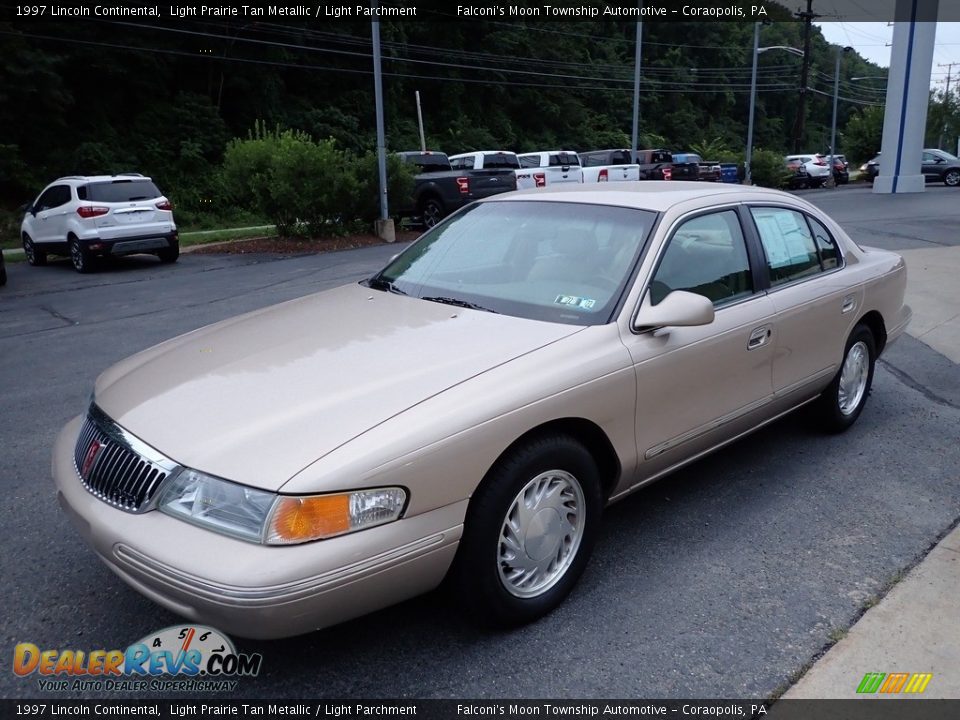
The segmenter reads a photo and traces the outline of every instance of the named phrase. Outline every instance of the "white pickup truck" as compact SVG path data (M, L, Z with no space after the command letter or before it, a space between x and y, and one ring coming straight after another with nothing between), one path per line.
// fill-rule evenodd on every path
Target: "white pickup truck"
M517 172L517 189L537 188L566 183L583 183L583 177L578 155L572 151L557 150L527 153L517 155L522 169Z
M579 153L582 170L583 183L589 183L623 181L638 181L640 177L640 165L633 162L632 154L629 149L615 149L613 150L602 150Z

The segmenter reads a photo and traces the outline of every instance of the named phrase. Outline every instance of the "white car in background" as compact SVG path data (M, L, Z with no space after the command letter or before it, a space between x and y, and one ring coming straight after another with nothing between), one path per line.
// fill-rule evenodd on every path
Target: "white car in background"
M517 189L537 188L569 183L583 183L583 174L578 155L573 151L556 150L527 153L517 155L522 169L517 171Z
M174 263L179 255L178 231L173 218L173 205L149 178L138 173L124 173L119 175L62 177L48 185L33 202L26 207L21 227L21 239L28 264L35 266L45 265L49 254L68 255L78 273L90 272L98 258L139 253L156 254L163 263Z
M797 154L785 156L785 160L788 165L795 163L802 165L805 171L806 180L805 183L807 187L819 187L826 183L831 174L831 170L827 159L816 154ZM799 173L801 176L805 173Z

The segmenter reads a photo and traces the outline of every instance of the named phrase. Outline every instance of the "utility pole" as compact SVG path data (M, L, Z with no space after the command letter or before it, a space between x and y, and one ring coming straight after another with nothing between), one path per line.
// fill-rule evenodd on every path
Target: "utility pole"
M938 67L947 67L947 74L944 98L944 123L938 143L938 148L943 149L944 138L948 127L948 121L950 110L950 91L952 68L955 66L960 66L960 62L951 62L949 63L938 63Z
M637 21L636 26L635 58L633 97L633 118L631 144L632 156L631 161L635 161L638 148L639 136L639 102L642 56L642 30L643 26L642 21ZM640 0L639 6L642 10L642 0Z
M377 235L382 239L392 243L395 239L395 231L393 222L388 212L385 136L381 68L381 58L379 12L379 0L372 0L371 8L374 14L371 23L373 54L377 149L380 205L380 216L375 225Z
M793 130L793 154L803 152L801 145L805 131L806 100L808 95L809 73L809 68L811 53L811 34L812 20L820 16L812 11L813 0L806 0L806 12L797 12L796 16L804 21L804 52L801 70L801 76L796 118Z

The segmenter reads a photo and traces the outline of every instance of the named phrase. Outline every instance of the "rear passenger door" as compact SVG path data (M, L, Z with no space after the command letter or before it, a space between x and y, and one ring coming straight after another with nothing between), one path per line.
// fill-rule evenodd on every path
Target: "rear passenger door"
M776 309L777 332L773 362L773 387L776 395L819 391L835 373L841 359L845 342L862 300L862 290L848 287L842 277L843 259L836 242L824 225L810 215L791 208L770 206L751 206L750 211L760 242L769 279L768 294Z
M667 239L642 301L657 306L671 291L682 290L706 296L715 306L715 319L709 325L665 328L636 332L624 339L634 362L637 386L637 440L645 477L649 477L693 454L714 446L756 424L756 414L772 399L771 372L775 309L758 284L756 249L748 247L736 207L699 213L678 221Z

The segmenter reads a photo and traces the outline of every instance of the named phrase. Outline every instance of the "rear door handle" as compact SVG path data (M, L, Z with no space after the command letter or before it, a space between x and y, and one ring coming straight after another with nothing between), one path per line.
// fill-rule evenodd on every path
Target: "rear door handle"
M843 298L841 311L843 315L855 309L857 304L856 299L854 295L848 295Z
M772 335L772 330L770 326L764 325L753 330L750 334L748 341L748 350L756 349L767 344Z

